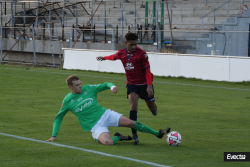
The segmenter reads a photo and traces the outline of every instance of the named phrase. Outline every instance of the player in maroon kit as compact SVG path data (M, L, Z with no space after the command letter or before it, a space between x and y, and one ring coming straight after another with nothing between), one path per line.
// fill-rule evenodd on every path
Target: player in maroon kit
M130 113L129 118L137 122L138 101L139 97L146 102L147 106L154 116L158 115L157 114L157 107L155 103L154 93L153 84L152 86L153 76L150 70L150 65L148 60L148 56L146 52L137 46L137 42L138 36L134 33L127 33L125 37L126 39L125 43L127 46L127 48L118 50L118 52L112 55L103 57L97 57L97 61L110 60L121 60L123 64L125 71L127 79L127 96L129 100L130 104ZM133 138L133 142L135 145L139 142L136 130L132 129Z

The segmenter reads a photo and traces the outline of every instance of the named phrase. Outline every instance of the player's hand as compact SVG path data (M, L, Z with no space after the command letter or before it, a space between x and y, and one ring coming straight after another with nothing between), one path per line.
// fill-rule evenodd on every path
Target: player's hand
M55 141L56 139L56 137L52 137L49 139L45 141Z
M111 92L115 94L117 93L118 89L115 85L113 88L112 86Z
M151 98L153 96L153 92L152 85L148 85L147 88L148 97Z
M99 61L101 61L105 60L104 57L100 56L95 58Z

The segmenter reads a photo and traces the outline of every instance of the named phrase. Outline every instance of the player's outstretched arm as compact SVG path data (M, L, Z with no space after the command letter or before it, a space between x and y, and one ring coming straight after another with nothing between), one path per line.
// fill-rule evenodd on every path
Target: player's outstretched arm
M100 56L95 58L99 61L101 61L105 60L104 57Z
M52 137L49 139L45 141L55 141L56 139L56 137Z
M109 55L111 56L106 56L103 57L101 56L95 58L99 61L108 60L114 61L115 59L114 60L114 55Z

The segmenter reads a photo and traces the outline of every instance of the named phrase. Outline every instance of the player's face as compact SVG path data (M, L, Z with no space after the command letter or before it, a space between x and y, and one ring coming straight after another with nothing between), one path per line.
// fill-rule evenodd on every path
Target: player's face
M78 94L82 93L82 89L81 82L80 80L76 80L72 81L72 86L69 86L72 91L72 93L77 94Z
M134 52L136 50L137 44L137 40L133 40L129 41L126 41L125 43L127 46L128 51L130 52Z

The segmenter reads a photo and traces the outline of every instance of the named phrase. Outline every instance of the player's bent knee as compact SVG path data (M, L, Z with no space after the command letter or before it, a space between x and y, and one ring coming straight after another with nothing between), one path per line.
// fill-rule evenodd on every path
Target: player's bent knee
M101 142L103 145L113 145L113 140L105 140Z
M113 141L112 143L108 142L102 143L104 145L113 145Z
M110 137L109 133L108 132L104 132L100 134L98 138L98 140L99 140L101 144L106 145L113 145L113 141Z

